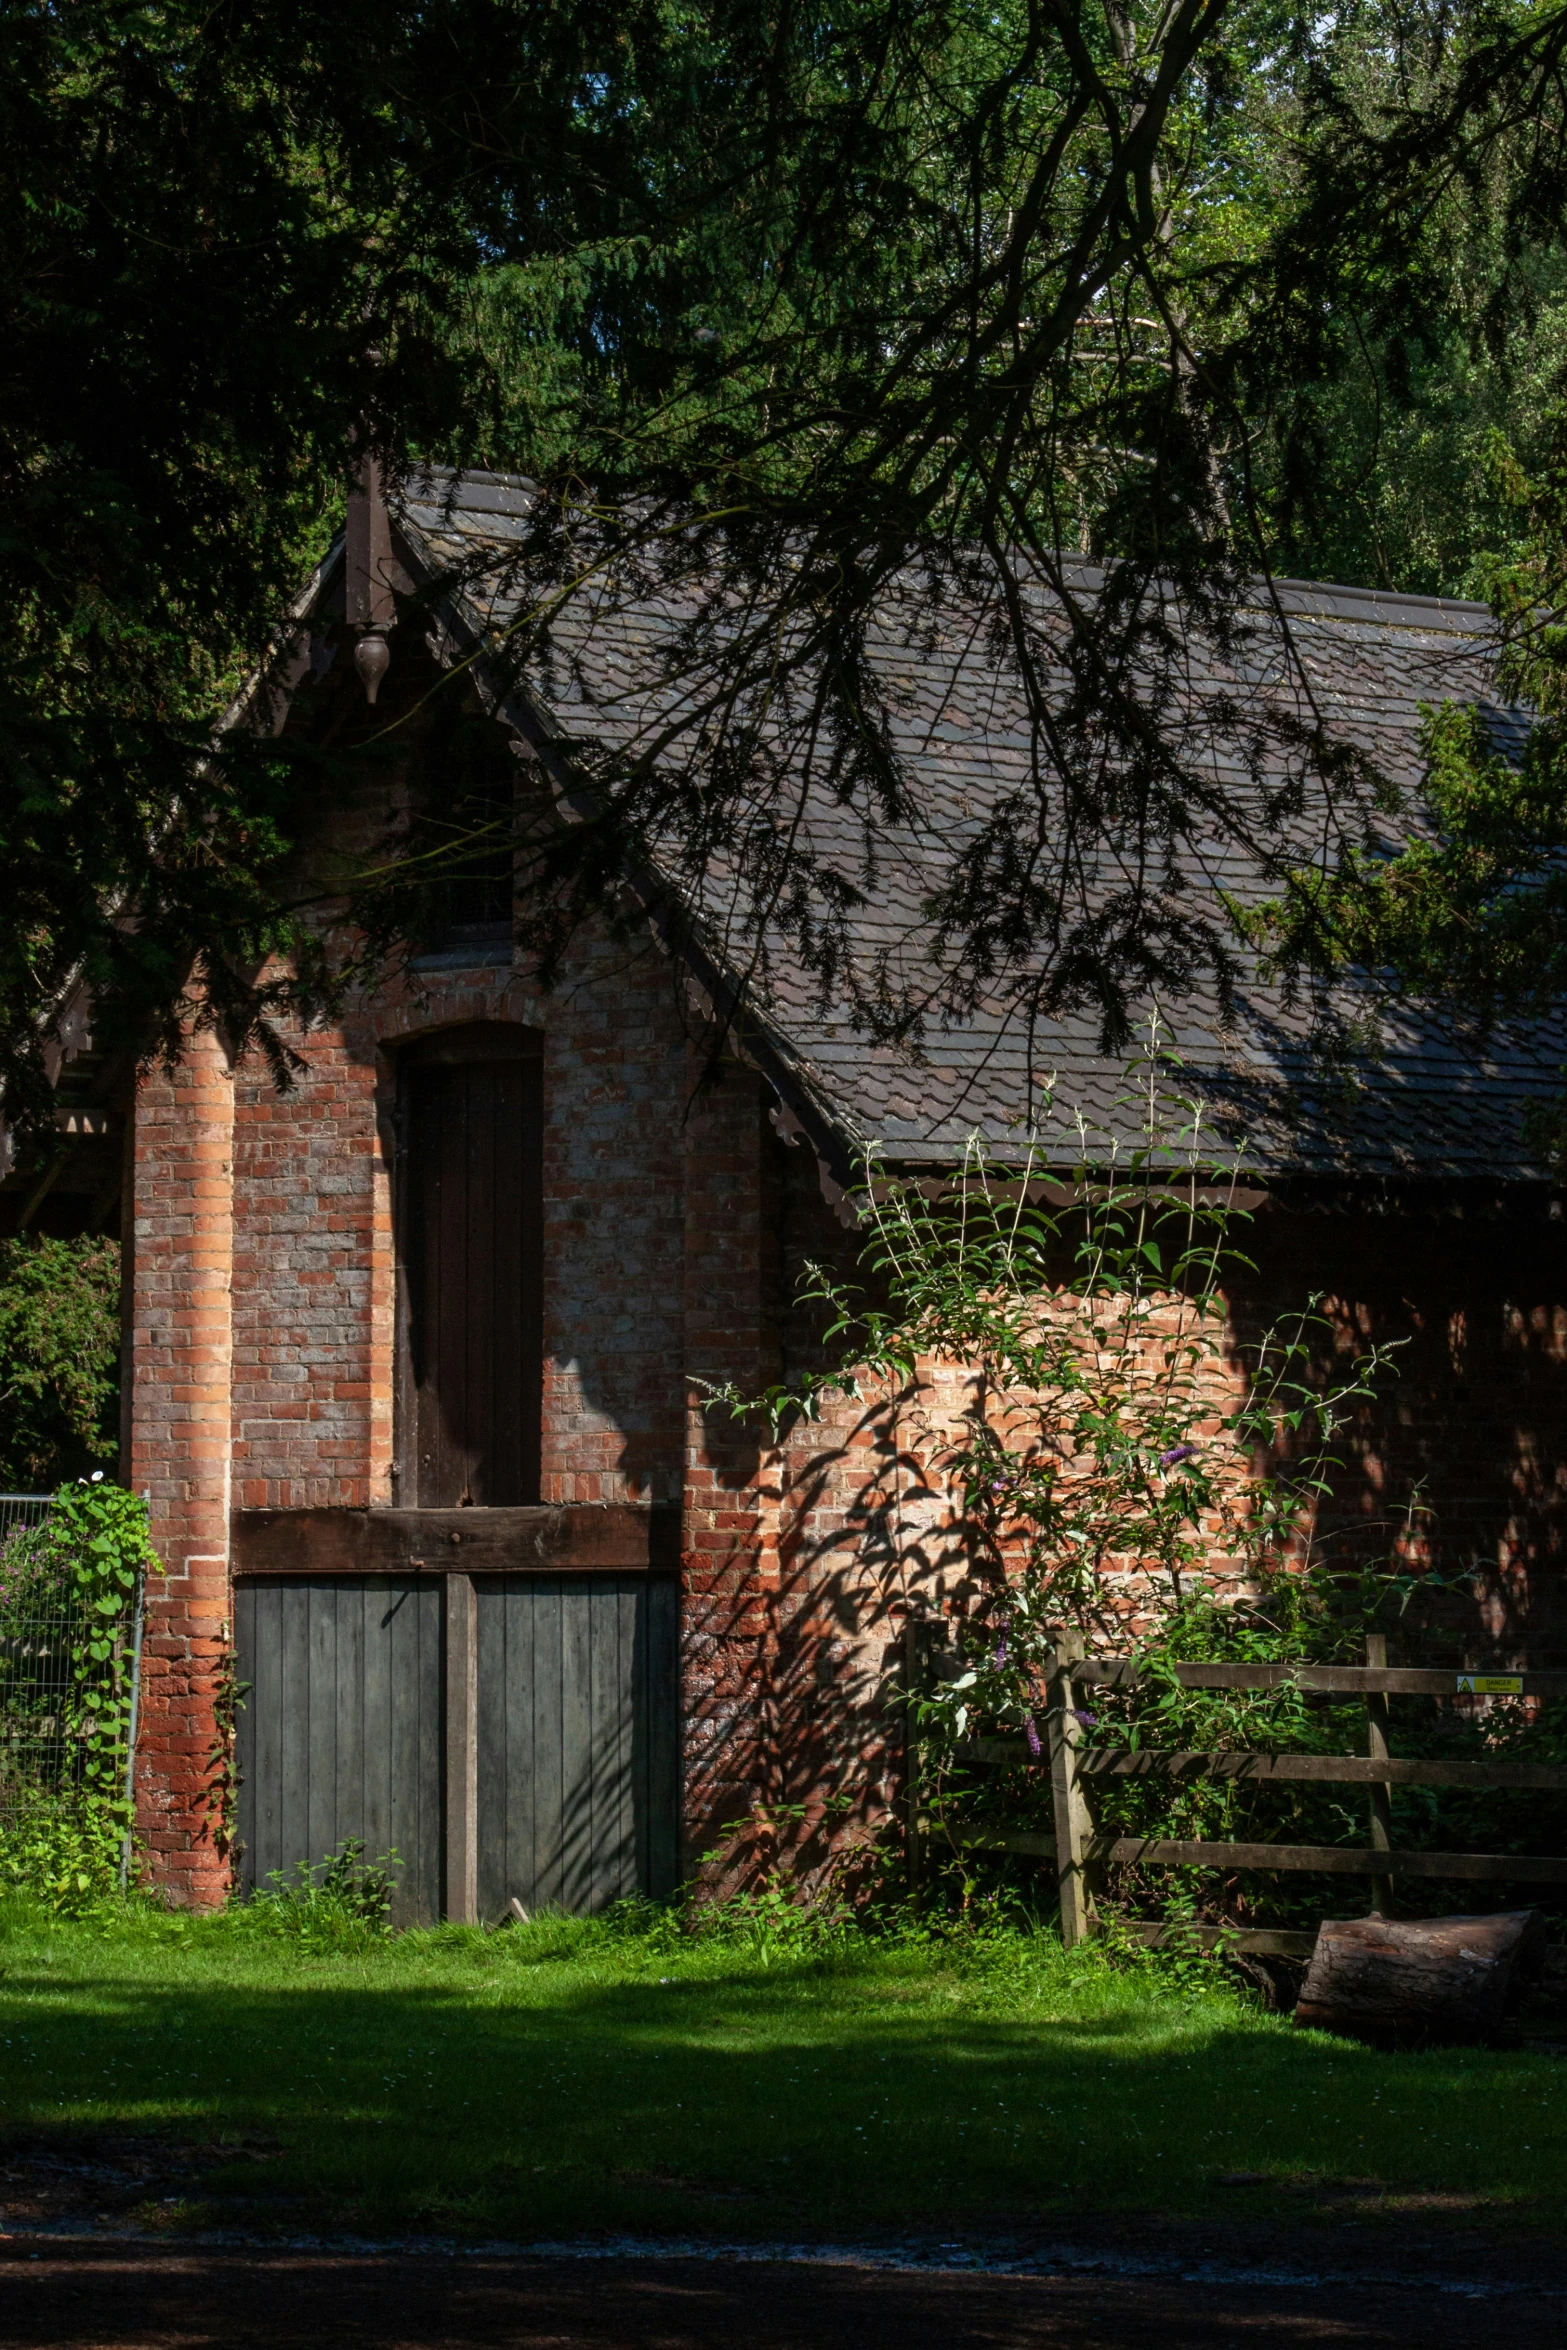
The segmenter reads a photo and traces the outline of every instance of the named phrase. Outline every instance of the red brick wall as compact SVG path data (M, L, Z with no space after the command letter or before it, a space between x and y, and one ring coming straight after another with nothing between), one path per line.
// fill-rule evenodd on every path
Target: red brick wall
M137 1808L153 1875L178 1901L200 1903L221 1899L228 1878L210 1798L217 1680L228 1637L231 1441L234 1089L224 1050L210 1033L198 1033L177 1073L155 1072L144 1079L138 1093L132 1166L131 1485L149 1499L152 1534L167 1571L150 1585L143 1659Z
M1539 1200L1449 1202L1422 1212L1307 1215L1276 1205L1260 1213L1246 1243L1258 1269L1233 1300L1237 1326L1252 1330L1316 1292L1335 1328L1335 1344L1321 1351L1342 1364L1372 1341L1396 1345L1395 1371L1345 1447L1345 1467L1327 1524L1362 1530L1361 1547L1376 1546L1378 1524L1398 1519L1417 1490L1429 1505L1419 1553L1446 1576L1474 1577L1482 1588L1484 1628L1500 1642L1567 1640L1563 1577L1567 1531L1567 1227ZM1467 1602L1456 1596L1441 1612L1460 1618Z
M377 1393L377 1353L390 1357L384 1205L385 1180L376 1128L375 1062L340 1032L291 1039L308 1058L308 1071L288 1094L279 1095L261 1068L248 1063L236 1081L233 1422L235 1507L362 1506L387 1498L390 1455L389 1395Z
M901 1758L893 1672L908 1605L964 1606L975 1586L931 1452L967 1400L964 1376L950 1368L889 1406L839 1399L774 1451L704 1404L701 1380L757 1387L811 1359L812 1319L787 1303L805 1257L852 1265L857 1246L824 1205L813 1154L781 1145L766 1116L769 1091L749 1070L708 1070L680 1015L667 966L653 949L590 941L548 998L497 971L429 975L427 999L392 990L333 1030L295 1039L309 1069L286 1096L249 1064L232 1079L216 1042L198 1037L180 1074L143 1081L134 1136L133 1482L148 1492L169 1580L154 1595L148 1646L140 1813L155 1875L181 1900L218 1898L226 1875L205 1805L216 1669L228 1625L228 1509L392 1502L394 1274L390 1206L392 1045L414 1031L482 1017L518 1017L544 1032L547 1349L542 1466L547 1501L684 1498L687 1856L713 1846L726 1824L757 1815L736 1856L767 1854L773 1808L805 1805L804 1857L821 1858L823 1804L838 1797L861 1832L886 1811ZM1301 1215L1270 1208L1247 1242L1261 1269L1234 1303L1243 1328L1319 1288L1331 1294L1343 1333L1413 1338L1386 1404L1368 1418L1340 1502L1360 1522L1424 1477L1439 1512L1436 1556L1490 1573L1495 1630L1517 1637L1555 1620L1567 1484L1567 1239L1553 1223Z
M778 1376L775 1239L770 1217L771 1153L779 1146L765 1132L759 1083L744 1069L705 1071L694 1049L686 1070L683 1249L686 1436L684 1466L686 1821L688 1853L702 1853L724 1823L781 1794L777 1697L779 1628L778 1484L772 1452L721 1406L711 1405L706 1391L732 1381L741 1392L756 1394Z
M1244 1339L1321 1293L1318 1371L1342 1375L1370 1342L1393 1346L1396 1369L1341 1442L1342 1463L1318 1533L1329 1556L1386 1557L1403 1538L1412 1499L1428 1504L1413 1553L1453 1582L1416 1609L1514 1655L1532 1640L1538 1660L1567 1646L1567 1233L1543 1206L1303 1214L1275 1202L1240 1237L1255 1269L1238 1276L1230 1301L1232 1326ZM759 1520L754 1576L731 1554L692 1607L694 1663L687 1699L721 1738L724 1766L692 1774L693 1813L712 1825L751 1804L817 1804L825 1794L852 1797L851 1821L872 1818L895 1785L900 1759L896 1706L899 1635L908 1606L963 1614L981 1590L937 1462L944 1438L973 1400L972 1383L958 1367L924 1365L917 1386L894 1399L835 1400L758 1465L759 1492L739 1495L727 1521L736 1545ZM826 1210L808 1151L770 1159L785 1291L808 1257L854 1274L859 1245ZM783 1365L792 1374L821 1362L811 1313L793 1310L779 1322Z
M243 1070L236 1091L235 1443L237 1507L365 1506L396 1501L392 1408L395 1301L390 1199L395 1083L390 1047L409 1035L477 1019L510 1018L543 1030L546 1366L542 1498L553 1503L672 1498L678 1490L681 1413L681 1137L685 1047L665 966L651 953L587 949L548 999L499 971L433 975L423 998L402 989L358 1010L342 1029L293 1039L310 1066L291 1091L280 1096L261 1069Z
M391 1213L395 1043L407 1035L480 1018L514 1018L544 1031L546 1374L541 1486L547 1503L674 1499L680 1494L686 1421L684 1208L689 1048L667 965L653 948L587 941L548 998L497 970L430 974L421 994L403 986L357 1008L341 1027L289 1038L307 1068L284 1094L251 1062L232 1079L213 1039L199 1038L178 1077L144 1080L136 1118L132 1477L152 1495L154 1537L171 1573L153 1594L140 1818L154 1874L182 1899L218 1898L226 1873L195 1795L214 1736L212 1669L228 1630L228 1510L395 1503L393 1411L395 1290Z

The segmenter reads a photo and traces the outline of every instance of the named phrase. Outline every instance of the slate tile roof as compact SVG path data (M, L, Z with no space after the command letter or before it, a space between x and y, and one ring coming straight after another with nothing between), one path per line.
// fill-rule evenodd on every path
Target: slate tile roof
M1567 1033L1538 1025L1481 1030L1456 1018L1383 1006L1376 1048L1349 1053L1329 1078L1311 1044L1311 1014L1253 973L1240 986L1238 1018L1226 1028L1212 988L1163 1009L1171 1047L1184 1066L1171 1085L1200 1098L1225 1156L1260 1173L1363 1178L1544 1179L1522 1138L1526 1107L1561 1091ZM1028 1030L1002 1003L958 1020L932 1013L918 1055L870 1043L845 1002L822 1002L818 985L779 941L751 1007L774 1056L846 1139L874 1139L895 1162L948 1164L975 1129L1003 1148L1039 1110L1041 1078L1054 1074L1057 1103L1080 1107L1095 1132L1131 1136L1120 1061L1106 1059L1087 1015ZM1029 733L1011 687L974 634L914 645L910 631L889 626L877 654L897 693L900 749L918 783L919 824L879 830L871 901L855 922L855 952L916 980L937 977L922 906L957 842L1025 769ZM1419 784L1419 705L1456 698L1480 704L1499 738L1517 737L1520 718L1493 702L1488 611L1481 605L1286 582L1280 586L1302 675L1289 677L1274 633L1262 631L1230 673L1235 691L1317 703L1336 731L1368 752L1404 785ZM525 681L530 701L555 731L614 743L678 709L659 656L680 616L655 600L622 597L611 582L577 604ZM516 559L528 488L513 476L436 474L413 480L399 510L407 547L421 569L466 568L463 613L479 637L517 610ZM1257 893L1259 872L1239 848L1211 843L1195 851L1192 892ZM816 847L852 860L863 844L832 838L832 811L814 817ZM1080 1147L1059 1115L1045 1129L1047 1154L1068 1162ZM1211 753L1233 794L1255 788L1223 741ZM1353 1014L1371 999L1339 988L1338 1009ZM708 912L723 928L721 876Z

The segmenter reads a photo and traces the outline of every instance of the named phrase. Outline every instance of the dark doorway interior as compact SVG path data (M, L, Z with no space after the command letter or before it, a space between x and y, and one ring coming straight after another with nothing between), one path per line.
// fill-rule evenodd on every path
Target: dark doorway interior
M405 1324L399 1495L405 1507L524 1506L539 1502L542 1389L542 1105L540 1040L535 1032L511 1024L483 1023L444 1032L406 1048L400 1063L404 1188L402 1222Z

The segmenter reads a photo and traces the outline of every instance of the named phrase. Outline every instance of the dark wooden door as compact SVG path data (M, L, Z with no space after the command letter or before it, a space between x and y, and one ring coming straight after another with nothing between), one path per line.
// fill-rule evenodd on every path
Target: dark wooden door
M478 1901L480 1918L494 1920L515 1896L530 1912L549 1907L587 1914L633 1894L667 1899L677 1883L677 1658L678 1586L662 1576L575 1574L476 1578Z
M273 1871L291 1879L299 1864L317 1869L350 1837L363 1841L368 1859L398 1855L393 1917L400 1926L438 1921L443 1903L443 1637L441 1584L434 1577L242 1578L234 1589L237 1675L249 1688L239 1712L236 1743L242 1883L247 1890L266 1889Z
M401 1212L406 1289L400 1498L415 1507L520 1506L538 1502L542 1395L541 1065L535 1035L521 1028L490 1022L427 1039L404 1053L401 1074L405 1196Z
M493 1921L515 1895L528 1908L591 1912L630 1894L667 1898L678 1880L678 1585L669 1576L581 1573L475 1576L476 1713L473 1724L480 1917ZM245 1576L235 1584L236 1670L248 1688L238 1718L240 1873L245 1890L265 1890L272 1874L319 1868L349 1837L361 1840L371 1861L396 1853L395 1923L430 1924L443 1915L449 1783L447 1580L443 1575Z

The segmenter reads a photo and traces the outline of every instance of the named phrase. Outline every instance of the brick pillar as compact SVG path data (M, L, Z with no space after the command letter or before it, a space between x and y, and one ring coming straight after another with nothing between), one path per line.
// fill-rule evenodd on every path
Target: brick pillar
M717 1828L776 1798L781 1789L776 1697L779 1493L776 1456L728 1415L704 1407L698 1378L755 1392L777 1376L774 1255L777 1234L759 1082L749 1070L727 1067L689 1101L684 1167L684 1357L687 1415L683 1526L685 1661L687 1732L685 1825L689 1858L706 1847ZM695 1088L700 1064L693 1059L688 1083Z
M232 1614L228 1563L231 1431L234 1089L226 1054L210 1031L195 1031L178 1070L149 1073L138 1089L134 1140L131 1484L149 1497L152 1535L167 1572L149 1581L143 1662L137 1815L153 1881L184 1906L216 1906L228 1891L228 1862L217 1846L208 1800L216 1725L213 1699Z

